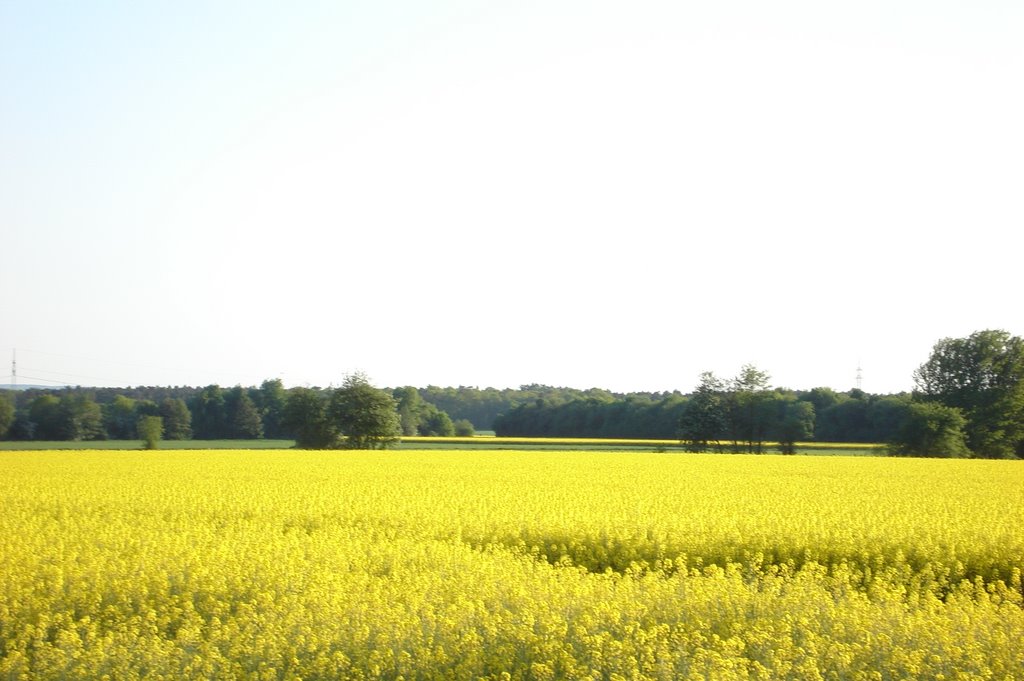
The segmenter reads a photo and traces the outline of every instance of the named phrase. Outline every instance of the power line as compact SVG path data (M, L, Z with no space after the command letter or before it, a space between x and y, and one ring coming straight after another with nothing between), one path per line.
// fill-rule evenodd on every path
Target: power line
M112 366L126 368L153 370L163 372L186 373L190 370L184 367L173 367L117 361L92 357L87 357L42 351L22 348L23 352L28 352L33 355L39 355ZM139 381L130 381L50 371L37 369L37 371L108 383L139 384ZM229 377L233 380L238 380L243 378L247 380L254 380L255 375L249 372L232 372L217 370L213 374L225 380Z
M41 381L51 383L55 385L64 386L70 385L65 381L61 381L57 380L38 377L28 376L22 375L22 377L28 379L32 381ZM17 386L17 382L12 385Z
M99 377L63 372L42 369L34 368L29 368L29 371L41 373L48 373L52 375L59 376L81 379L86 379L95 381L116 382L124 382L122 381L115 381L109 378L103 378Z

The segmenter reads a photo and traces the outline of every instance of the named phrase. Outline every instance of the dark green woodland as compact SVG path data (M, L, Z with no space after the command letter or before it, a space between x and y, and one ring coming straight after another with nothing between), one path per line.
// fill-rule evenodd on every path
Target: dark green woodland
M886 443L891 455L1002 458L1024 458L1024 341L1002 330L982 330L965 338L940 340L913 376L915 390L905 394L870 394L857 389L841 393L825 387L799 390L771 386L769 373L751 365L742 366L734 378L702 373L693 392L615 393L606 390L527 385L514 389L430 386L377 389L363 375L348 376L340 388L301 387L286 389L279 379L266 380L259 386L240 386L28 389L0 391L0 440L78 441L152 439L157 418L164 440L291 439L301 448L386 447L404 436L466 436L483 429L501 436L599 438L678 439L688 451L767 451L795 452L795 442Z

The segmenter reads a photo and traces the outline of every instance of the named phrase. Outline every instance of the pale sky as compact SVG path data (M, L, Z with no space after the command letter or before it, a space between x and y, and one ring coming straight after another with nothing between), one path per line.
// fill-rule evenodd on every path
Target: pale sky
M939 339L994 327L1024 336L1020 276L1024 190L1024 4L1016 0L544 2L68 2L0 0L0 384L16 349L19 383L106 385L250 385L280 377L289 386L338 384L349 371L364 370L377 385L513 387L531 383L622 391L692 389L704 369L728 378L749 362L770 373L774 386L853 388L859 364L865 391L883 393L912 389L912 374Z

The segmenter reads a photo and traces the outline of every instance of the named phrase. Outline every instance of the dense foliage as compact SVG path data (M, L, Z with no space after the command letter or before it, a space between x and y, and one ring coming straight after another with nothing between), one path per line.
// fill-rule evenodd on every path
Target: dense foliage
M344 448L359 449L375 449L386 448L396 442L401 432L401 424L395 399L385 391L374 388L364 375L355 374L348 377L340 388L324 391L301 388L296 390L285 404L282 425L295 433L297 445L303 448L330 449Z
M495 419L495 432L502 436L564 437L647 437L666 439L678 438L708 446L715 441L735 443L745 451L760 451L766 441L787 442L813 439L824 442L888 442L897 434L911 402L910 395L872 395L856 390L841 394L827 388L799 391L763 387L738 389L729 381L723 381L705 373L696 391L690 395L670 394L662 396L632 395L617 397L610 394L565 400L541 398L520 405Z
M749 364L735 376L726 380L706 371L693 392L616 394L596 388L585 390L526 384L518 389L401 387L380 394L374 420L388 423L379 443L399 435L443 436L468 435L491 426L499 436L544 437L680 439L694 452L724 449L762 453L769 442L783 452L793 453L797 441L889 443L893 454L917 456L1010 458L1024 456L1024 341L1003 331L980 331L964 339L945 339L937 343L930 358L913 375L918 388L913 394L873 395L856 389L843 393L821 387L806 391L771 387L769 374ZM361 426L349 423L338 388L284 388L280 380L267 380L257 387L91 389L7 391L0 399L0 438L31 440L135 439L141 417L161 417L164 439L295 439L300 447L329 448L344 440L352 447L368 444L345 431Z
M85 441L111 439L143 439L139 425L151 417L159 418L162 425L160 437L167 440L200 439L296 439L301 445L320 448L334 446L339 439L360 430L360 425L343 423L349 416L342 407L335 406L331 415L336 422L326 425L319 419L328 417L327 406L340 389L298 388L286 390L279 379L264 381L259 388L208 386L198 389L188 388L68 389L50 390L0 391L0 439ZM455 435L455 429L449 417L424 401L418 411L412 434ZM390 424L397 404L385 393L378 404L384 410L376 416ZM152 435L153 421L147 421L146 433ZM464 423L462 433L472 432L472 426ZM349 442L356 445L358 435ZM319 413L314 405L323 407Z
M398 437L401 433L401 425L396 409L397 405L392 396L385 391L374 388L364 376L358 374L347 377L341 387L332 391L326 410L327 418L337 426L345 447L355 449L376 449L385 448L398 441Z
M1008 458L1024 455L1024 339L996 330L984 330L961 339L946 338L937 343L928 361L914 373L920 399L941 404L961 411L964 416L967 446L978 455L989 458Z
M583 453L493 452L484 459L471 452L364 453L207 451L166 453L82 452L0 453L0 575L0 676L12 679L181 678L386 679L1024 679L1024 470L1016 462Z

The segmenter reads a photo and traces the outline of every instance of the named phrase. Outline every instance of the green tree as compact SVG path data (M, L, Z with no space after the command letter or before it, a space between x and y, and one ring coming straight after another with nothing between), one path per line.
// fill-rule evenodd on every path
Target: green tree
M312 449L324 449L337 447L340 439L338 428L327 419L327 398L321 390L302 387L297 387L288 391L287 398L282 415L282 428L287 435L295 438L297 447Z
M841 398L833 389L826 387L816 387L807 392L801 394L801 399L810 402L814 407L815 413L821 413L826 409L833 406L839 402Z
M101 409L98 404L86 395L77 393L65 393L59 398L53 395L40 395L33 400L29 408L29 417L34 425L34 434L37 439L48 440L89 440L102 439L105 435Z
M395 388L392 394L397 403L397 409L400 421L401 435L412 436L419 434L419 430L424 402L421 398L418 390L410 386Z
M150 450L157 449L162 436L163 426L163 420L160 416L145 415L139 417L137 422L138 436L143 442L143 447Z
M1008 458L1024 455L1024 340L1001 330L984 330L972 334L966 338L946 338L936 343L928 360L915 371L916 397L960 409L966 419L966 439L968 447L978 456L989 458Z
M151 399L145 398L136 400L135 412L137 417L146 416L160 416L160 409L158 403Z
M775 438L779 443L780 451L784 454L796 454L796 442L810 438L814 431L814 405L810 402L796 399L795 395L780 394L774 399L777 411L775 427Z
M20 440L25 441L35 439L36 423L32 421L28 409L16 409L13 422L10 426L7 432L7 437L13 440Z
M679 424L680 439L689 452L706 452L713 442L718 443L726 430L726 404L724 398L724 383L710 371L700 373L700 381L691 397L684 405Z
M282 422L285 405L287 401L287 393L280 379L270 379L264 381L253 396L254 400L262 415L264 436L268 438L280 438L285 436L284 428Z
M889 453L895 456L910 456L952 458L969 456L970 452L966 445L964 429L966 420L959 409L934 402L907 403L905 416L896 437L889 443Z
M445 437L450 437L455 435L455 428L453 423L448 414L438 409L435 406L428 403L423 403L421 410L420 423L417 430L418 434L426 436Z
M861 442L872 441L869 436L870 428L867 415L869 404L868 400L848 394L842 394L836 403L831 405L816 413L815 439L822 442Z
M213 384L206 387L190 401L189 406L192 417L192 425L194 436L198 439L216 439L229 437L229 431L224 392L219 385Z
M255 439L263 437L263 423L261 414L254 401L241 386L237 386L229 391L225 397L226 429L226 435L231 438L240 439Z
M459 419L453 422L454 432L457 437L471 437L475 435L475 429L472 423L466 419Z
M867 436L860 441L871 442L889 442L898 436L907 416L907 409L912 400L908 394L901 394L878 397L869 402L866 412Z
M386 448L397 442L401 432L401 426L394 398L387 392L373 387L365 375L358 373L347 376L341 387L332 392L327 409L328 420L337 426L344 439L344 447L354 449L375 449Z
M60 405L60 400L53 395L43 394L33 399L28 408L28 416L32 426L33 437L38 440L64 440L65 430Z
M760 370L750 363L742 367L740 373L731 383L732 389L730 407L727 411L730 428L735 449L738 442L742 441L749 453L762 453L764 441L771 423L772 413L771 394L768 389L770 377L768 373Z
M402 435L409 436L450 436L455 434L454 426L449 415L433 404L422 399L417 389L410 386L393 389L392 395L396 402Z
M0 439L5 439L8 435L9 430L15 420L15 407L12 399L5 392L0 394Z
M60 397L60 410L63 427L63 439L76 441L83 440L98 440L105 439L106 435L103 425L102 411L99 405L87 395L81 394L68 394Z
M136 400L118 394L111 403L106 404L102 409L104 426L109 438L117 440L127 440L136 437L138 415L136 411Z
M192 437L191 414L183 399L166 397L160 402L159 409L160 416L163 420L164 437L169 440L186 440Z

